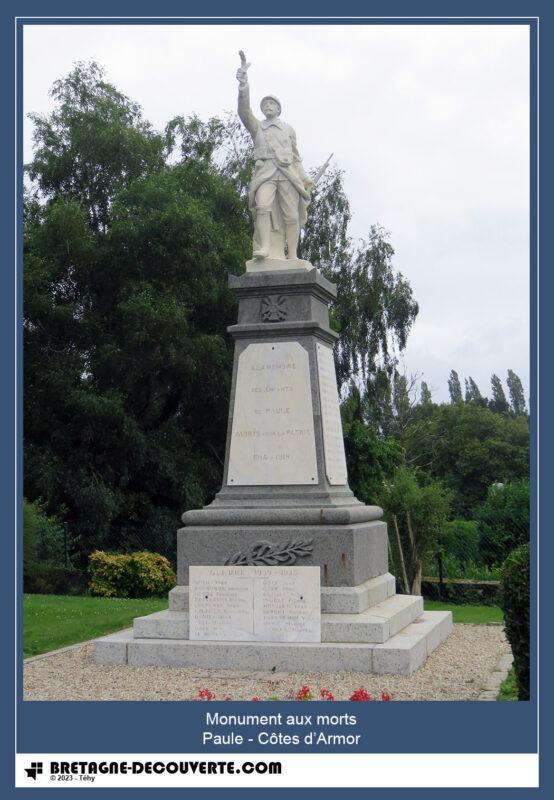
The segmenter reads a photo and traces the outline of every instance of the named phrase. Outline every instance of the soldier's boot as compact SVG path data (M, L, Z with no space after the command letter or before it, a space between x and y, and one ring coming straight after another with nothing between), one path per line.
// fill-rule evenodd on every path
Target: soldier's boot
M270 216L269 212L257 212L256 216L255 231L255 238L259 246L253 253L253 257L259 259L268 258L270 247Z
M297 259L297 249L300 231L299 225L295 223L286 224L287 257L287 259Z

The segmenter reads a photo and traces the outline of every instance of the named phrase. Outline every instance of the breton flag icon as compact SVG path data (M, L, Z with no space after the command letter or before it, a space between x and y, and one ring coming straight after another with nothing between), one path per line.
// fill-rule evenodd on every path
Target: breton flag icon
M31 762L30 768L25 768L25 773L26 771L28 777L36 781L36 776L43 773L43 762Z

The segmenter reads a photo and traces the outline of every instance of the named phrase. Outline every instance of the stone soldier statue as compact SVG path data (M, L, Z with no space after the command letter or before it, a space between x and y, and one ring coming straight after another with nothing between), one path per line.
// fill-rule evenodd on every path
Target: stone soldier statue
M238 109L239 117L254 141L255 170L249 189L249 206L254 219L254 259L297 259L297 248L300 232L306 221L307 208L314 183L304 171L296 142L296 135L292 127L280 119L281 103L274 95L267 95L262 98L260 106L265 119L259 120L254 116L250 107L249 87L247 75L248 66L244 53L240 50L241 66L236 73L239 84Z

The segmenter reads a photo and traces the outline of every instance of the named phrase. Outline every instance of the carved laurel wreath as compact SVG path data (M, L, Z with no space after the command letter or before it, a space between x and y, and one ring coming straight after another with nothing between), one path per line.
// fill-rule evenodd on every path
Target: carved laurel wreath
M289 541L283 545L261 540L254 543L249 550L236 552L225 561L225 565L267 565L294 564L298 558L307 557L313 553L313 539L305 540L298 539Z

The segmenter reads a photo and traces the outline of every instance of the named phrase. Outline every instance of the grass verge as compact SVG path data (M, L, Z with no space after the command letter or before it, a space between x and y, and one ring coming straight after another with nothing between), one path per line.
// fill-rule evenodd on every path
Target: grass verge
M29 595L24 595L24 657L29 657L111 633L131 626L134 617L145 615L167 608L167 598L130 599L47 595Z
M497 697L497 701L517 701L518 699L517 683L514 669L511 667L508 674L500 686L499 693Z
M503 617L502 610L496 606L480 606L456 605L437 601L425 600L424 605L425 610L448 610L453 612L453 623L480 624L503 623Z

